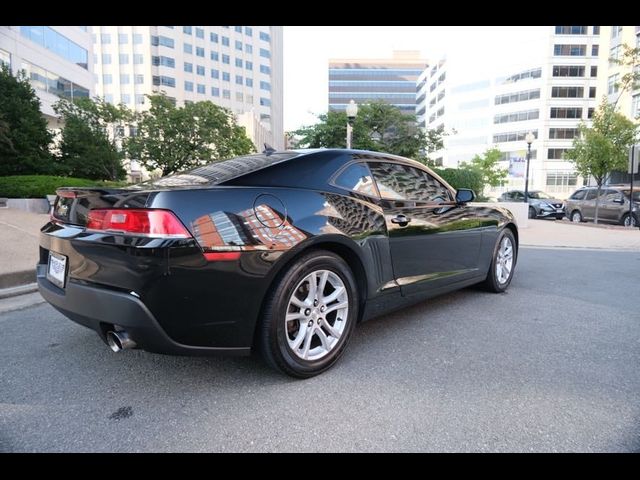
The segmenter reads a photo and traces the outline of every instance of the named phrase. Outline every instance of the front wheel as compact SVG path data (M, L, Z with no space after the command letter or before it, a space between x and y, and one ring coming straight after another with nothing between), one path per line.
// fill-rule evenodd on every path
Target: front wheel
M292 264L280 279L269 294L264 308L259 340L262 353L267 363L274 368L293 377L308 378L324 372L336 362L345 349L355 325L358 313L358 304L356 283L350 268L342 258L330 252L318 250L302 256Z
M529 207L528 213L528 217L529 219L533 219L537 218L537 214L535 208L531 207Z
M583 218L581 214L578 210L576 210L572 212L571 217L570 217L572 222L577 223L581 223L583 220Z
M513 277L517 256L517 251L515 237L510 229L506 228L499 234L493 253L490 269L484 282L484 285L487 290L498 293L503 292L507 289Z

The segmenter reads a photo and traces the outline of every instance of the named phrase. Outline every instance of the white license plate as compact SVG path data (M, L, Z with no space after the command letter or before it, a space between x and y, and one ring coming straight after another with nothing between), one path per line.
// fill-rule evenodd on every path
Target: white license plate
M563 213L563 210L561 209L557 209L557 213Z
M56 285L61 288L65 288L66 268L67 257L53 252L49 252L49 259L46 277L50 281Z

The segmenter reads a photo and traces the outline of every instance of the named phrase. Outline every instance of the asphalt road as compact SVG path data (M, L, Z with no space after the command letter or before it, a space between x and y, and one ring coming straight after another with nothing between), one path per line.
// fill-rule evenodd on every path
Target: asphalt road
M0 315L0 451L129 451L336 451L640 451L640 252L620 252L523 249L512 286L506 294L496 295L469 288L363 324L356 331L347 353L331 371L307 381L293 380L271 371L257 358L196 358L164 356L135 351L113 354L94 333L67 320L46 304Z

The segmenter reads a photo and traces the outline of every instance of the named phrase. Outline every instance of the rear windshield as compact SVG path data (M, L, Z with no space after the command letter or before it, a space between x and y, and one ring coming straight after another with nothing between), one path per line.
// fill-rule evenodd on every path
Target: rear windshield
M267 167L272 165L301 155L299 152L286 152L284 153L274 153L270 155L262 154L257 154L231 158L231 159L220 161L194 168L194 169L138 184L134 188L176 187L194 185L213 185L220 184L232 179Z

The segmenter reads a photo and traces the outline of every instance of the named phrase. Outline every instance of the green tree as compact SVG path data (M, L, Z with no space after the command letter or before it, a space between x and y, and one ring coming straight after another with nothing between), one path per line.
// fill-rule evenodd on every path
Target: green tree
M151 106L149 110L136 114L137 134L124 140L125 149L130 159L137 159L148 169L160 169L163 176L189 168L239 155L249 154L255 151L253 144L246 134L245 129L237 124L231 111L207 101L190 103L178 108L165 94L148 95Z
M626 44L622 44L623 53L621 58L609 58L610 62L621 66L623 71L627 71L620 78L620 79L616 84L619 93L613 105L616 106L618 102L625 92L631 92L640 88L640 47L633 48Z
M0 69L0 176L14 175L41 174L50 173L52 168L52 157L49 151L49 146L53 138L52 134L47 128L47 123L40 111L40 102L26 75L22 70L15 78L6 64L1 64Z
M499 163L502 157L502 153L497 147L493 147L486 150L483 155L475 155L472 159L470 163L462 162L461 165L462 168L469 168L477 171L480 173L483 183L483 190L486 185L493 187L501 185L507 177L508 170L499 168Z
M582 122L579 126L579 136L573 139L573 148L565 153L565 157L574 163L577 172L584 177L593 176L598 186L595 209L595 223L598 223L598 215L600 190L607 177L612 171L627 169L628 149L635 142L637 125L632 121L616 111L615 106L604 99L592 117L592 127L588 127Z
M478 196L478 200L481 201L485 199L481 195L485 185L481 174L478 170L469 168L431 168L455 189L465 188L472 189Z
M353 148L385 152L403 156L426 162L428 153L441 148L444 132L442 128L425 132L417 126L415 115L403 114L399 108L383 102L371 102L371 103L359 105L359 110L354 122L352 144ZM329 111L318 116L318 121L315 125L304 126L292 133L299 138L298 144L303 148L346 148L346 133L347 117L345 112Z
M119 180L124 178L126 173L122 163L124 155L118 144L122 139L126 122L131 118L131 112L124 106L115 106L101 99L79 98L72 101L63 99L54 104L54 110L64 121L59 148L60 152L56 168L58 172L67 176L85 178L96 180Z

